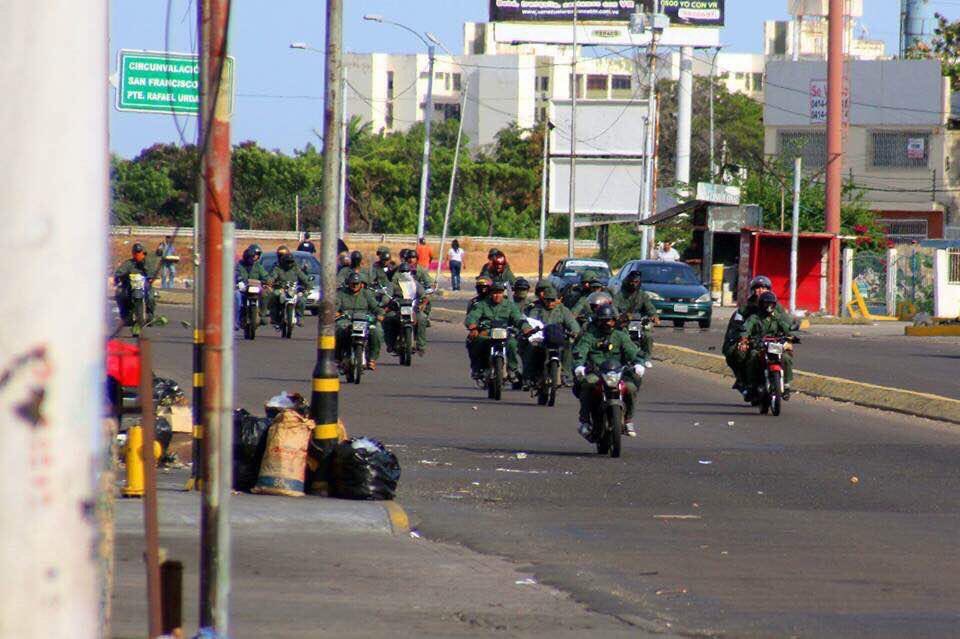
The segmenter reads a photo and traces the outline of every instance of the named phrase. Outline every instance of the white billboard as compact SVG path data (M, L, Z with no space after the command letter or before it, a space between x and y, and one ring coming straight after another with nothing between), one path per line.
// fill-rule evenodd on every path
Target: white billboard
M576 153L578 157L604 155L643 156L646 132L645 119L647 112L647 100L579 100L577 106L577 138ZM556 126L550 133L550 153L556 155L571 155L571 141L570 137L572 108L570 100L554 100L551 104L549 120Z
M559 44L572 44L573 34L572 24L524 22L499 22L491 24L496 42L505 43L521 42L528 43ZM577 41L579 45L610 46L649 46L651 39L650 31L640 34L631 33L628 24L612 24L578 23L577 32ZM720 45L720 28L676 26L666 28L658 40L659 46L690 46L700 48L716 47Z
M643 182L643 159L610 158L579 158L576 163L576 200L575 207L577 215L637 215ZM550 162L550 192L549 208L550 214L569 214L570 158L553 158Z

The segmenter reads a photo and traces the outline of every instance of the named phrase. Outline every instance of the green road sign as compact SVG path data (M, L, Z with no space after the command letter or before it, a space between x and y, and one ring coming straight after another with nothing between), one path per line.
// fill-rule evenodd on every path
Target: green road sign
M197 115L199 111L199 63L197 55L190 54L155 52L136 50L120 50L118 54L118 68L119 78L116 100L116 108L121 111L193 115ZM224 69L219 99L228 100L229 112L233 113L234 59L228 56Z

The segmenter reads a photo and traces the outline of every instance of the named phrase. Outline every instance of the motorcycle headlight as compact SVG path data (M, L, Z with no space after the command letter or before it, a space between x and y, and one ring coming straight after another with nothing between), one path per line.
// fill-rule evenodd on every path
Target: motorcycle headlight
M621 380L622 374L619 372L608 372L603 375L604 382L607 386L612 388L618 386Z
M709 292L702 295L696 299L696 302L701 303L711 302L712 300L711 294Z

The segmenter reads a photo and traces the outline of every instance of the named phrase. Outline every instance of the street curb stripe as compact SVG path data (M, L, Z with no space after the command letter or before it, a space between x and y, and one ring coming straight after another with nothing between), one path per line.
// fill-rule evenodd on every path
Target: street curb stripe
M331 423L327 424L321 424L316 426L313 431L313 438L319 440L339 440L339 434L336 423Z
M388 501L383 504L386 511L394 534L406 534L410 532L410 524L408 515L400 505L392 501Z
M883 386L841 378L795 370L792 388L809 395L853 403L858 405L960 424L960 400L932 394ZM675 364L715 373L729 377L730 373L724 357L674 345L657 344L655 348L656 358Z
M324 350L331 350L335 349L336 341L336 336L320 336L317 343L319 349Z
M340 382L339 378L317 378L313 380L313 390L317 392L338 392L340 389Z

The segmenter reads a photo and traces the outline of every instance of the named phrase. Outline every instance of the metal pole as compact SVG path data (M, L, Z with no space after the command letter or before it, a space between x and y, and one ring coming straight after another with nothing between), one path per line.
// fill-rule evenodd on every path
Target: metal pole
M644 218L652 217L656 212L656 188L654 174L654 166L655 160L657 99L656 94L656 66L657 60L656 49L658 41L658 33L653 30L649 52L649 72L648 81L649 85L646 154L644 183L645 203ZM643 225L642 234L641 259L647 259L651 253L651 248L654 238L653 227ZM658 11L658 3L655 2L654 11Z
M577 146L576 131L577 109L577 94L579 87L577 75L577 54L578 5L576 0L573 6L573 29L571 75L571 125L569 194L568 257L574 257L575 245L576 217L576 160Z
M296 193L295 198L295 233L297 233L297 240L300 241L300 234L299 236L300 228L300 195Z
M346 214L346 193L347 175L348 167L347 163L348 143L348 123L346 115L347 109L346 105L347 103L347 72L344 67L341 85L342 106L341 104L342 122L341 130L340 151L339 186L338 207L337 234L338 238L342 238L347 229Z
M678 113L675 170L675 183L682 188L682 193L689 195L692 122L693 72L693 48L689 46L683 46L680 50L680 76L678 84Z
M792 227L791 232L790 277L789 307L791 313L796 313L796 299L797 277L799 223L801 184L802 158L798 156L795 160L795 170L793 196Z
M440 289L440 277L442 269L443 256L448 230L449 221L452 209L455 185L457 175L465 112L469 86L468 80L463 89L461 111L458 126L458 131L448 193L438 257L438 264L436 274L436 288Z
M538 254L538 280L543 279L546 242L547 197L548 181L549 131L549 119L545 119L543 125L543 154L541 188L541 204L539 233Z
M842 129L843 125L843 53L844 21L843 0L830 0L829 9L828 101L827 116L827 135L826 212L826 232L834 235L830 240L828 256L828 275L827 310L832 315L838 314L840 240L839 239L841 210L842 184L843 143Z
M230 499L232 487L233 405L234 383L234 341L232 337L235 305L233 277L235 248L235 222L228 222L223 225L222 280L222 299L221 334L223 338L221 345L222 378L220 388L220 399L219 432L208 440L211 448L217 445L215 478L211 478L211 491L215 491L218 505L216 532L218 559L215 566L217 585L214 618L215 627L219 636L229 637L229 602L231 579Z
M228 541L219 537L223 527L220 496L221 480L229 485L230 479L218 476L222 465L219 459L221 437L232 429L232 420L228 414L224 423L224 379L233 372L224 368L224 349L232 340L232 317L224 317L224 311L229 310L232 293L224 301L224 225L230 221L231 150L229 113L226 104L219 102L221 76L226 57L228 0L203 0L200 4L202 33L201 44L201 138L203 151L202 174L205 187L204 217L205 221L203 257L205 262L204 303L204 425L203 429L204 451L201 521L200 602L200 626L219 631L225 627L227 611L225 606L229 585L224 580L229 548Z
M321 292L316 360L312 376L311 415L316 424L311 444L312 451L330 450L337 440L339 378L335 360L335 308L337 240L337 175L340 127L342 102L336 92L342 87L342 40L343 0L326 0L326 11L324 106L324 151L322 185ZM317 468L312 486L317 490L326 490L326 477L322 468Z
M0 582L0 636L21 638L62 637L85 639L101 636L98 629L100 590L97 586L96 525L91 506L96 502L94 462L99 454L103 427L105 308L103 304L108 256L109 167L107 139L108 95L103 83L108 73L108 2L98 0L81 3L6 2L0 10L0 82L15 89L17 97L0 104L0 122L4 122L0 184L4 255L0 271L11 292L0 301L0 422L4 436L0 454L0 562L5 576ZM43 284L44 298L30 304L21 292L23 264L31 264L31 281ZM70 95L68 113L56 95Z
M142 433L141 456L143 460L144 478L143 507L145 542L145 558L147 577L148 628L150 639L158 637L162 634L162 630L158 516L157 507L156 460L154 456L155 432L155 420L153 398L152 354L150 340L144 337L139 340L141 363L141 373L139 383L139 393Z
M193 209L193 265L194 269L193 304L193 346L192 357L193 371L192 416L193 428L191 476L188 480L185 489L189 491L202 489L202 452L203 374L203 347L204 341L203 318L203 296L202 292L203 272L203 265L201 257L201 244L203 235L201 230L202 220L199 203L195 203Z
M716 47L712 60L709 83L709 104L710 112L709 151L710 177L711 183L716 177L717 173L717 169L715 161L715 114L714 93L716 62L717 58L720 51L720 47Z
M428 88L425 106L425 132L422 162L419 204L417 238L424 237L425 231L429 177L430 145L433 104L433 87L435 56L435 46L429 44L428 48L429 66Z

